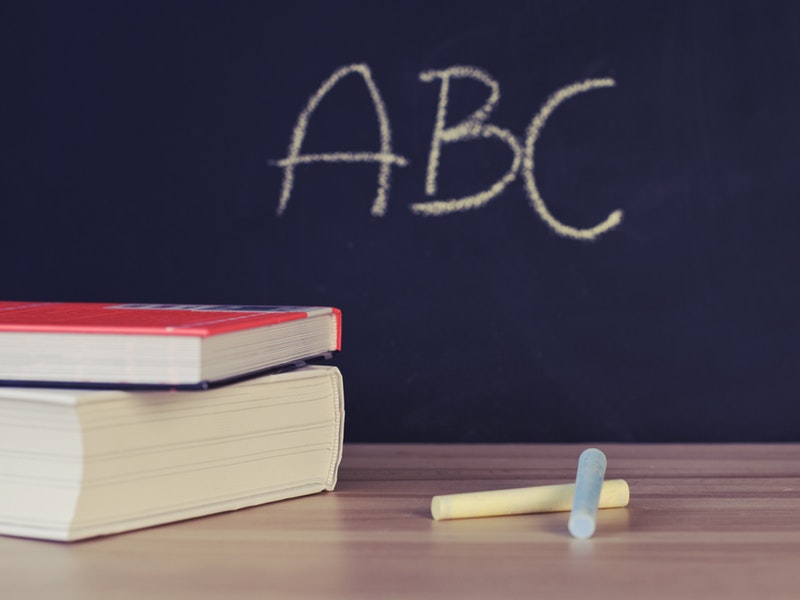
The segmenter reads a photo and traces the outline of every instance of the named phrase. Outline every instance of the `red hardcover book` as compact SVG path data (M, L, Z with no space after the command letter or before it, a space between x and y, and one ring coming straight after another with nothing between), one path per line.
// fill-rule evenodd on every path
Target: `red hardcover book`
M331 307L220 305L0 302L0 381L14 385L27 384L55 386L149 387L203 388L240 378L304 363L309 360L329 355L341 348L341 311Z

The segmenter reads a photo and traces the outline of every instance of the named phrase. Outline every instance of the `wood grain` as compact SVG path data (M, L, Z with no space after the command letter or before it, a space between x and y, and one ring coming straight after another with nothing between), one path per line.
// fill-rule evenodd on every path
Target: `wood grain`
M573 481L580 445L346 445L338 491L70 545L0 537L0 598L118 599L305 598L633 598L795 599L800 588L800 445L599 445L608 455L607 478L626 478L632 491L629 508L600 511L596 536L587 542L570 539L566 513L435 522L429 516L430 498L439 494Z

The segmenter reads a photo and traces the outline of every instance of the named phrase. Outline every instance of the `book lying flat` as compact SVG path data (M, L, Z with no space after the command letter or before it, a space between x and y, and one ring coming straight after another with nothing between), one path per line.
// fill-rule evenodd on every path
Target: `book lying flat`
M136 391L30 388L0 388L0 534L66 541L116 533L334 489L341 457L344 414L342 377L333 366L311 366L202 391Z
M203 388L259 373L296 365L339 351L341 344L341 312L331 307L72 303L0 302L0 383L54 386L69 385L111 387L140 386Z

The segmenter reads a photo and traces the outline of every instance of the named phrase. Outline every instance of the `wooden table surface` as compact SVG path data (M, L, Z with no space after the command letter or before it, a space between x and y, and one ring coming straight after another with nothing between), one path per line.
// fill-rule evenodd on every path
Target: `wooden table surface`
M800 445L629 445L599 444L608 456L607 478L626 478L632 491L629 508L600 510L597 532L590 541L577 541L568 536L566 513L435 522L429 517L430 498L440 494L574 481L578 456L584 445L346 445L337 491L110 537L69 544L0 537L0 598L98 599L323 598L444 598L493 599L516 598L747 599L800 598Z

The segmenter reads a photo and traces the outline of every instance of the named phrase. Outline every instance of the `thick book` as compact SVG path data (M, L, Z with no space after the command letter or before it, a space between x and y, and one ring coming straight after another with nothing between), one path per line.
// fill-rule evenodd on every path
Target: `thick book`
M335 487L342 451L344 404L341 373L333 366L311 366L202 391L139 391L0 387L0 534L67 541L116 533L331 490Z
M79 303L0 302L0 383L52 386L149 387L204 388L291 366L297 366L338 351L341 345L341 312L333 307Z

